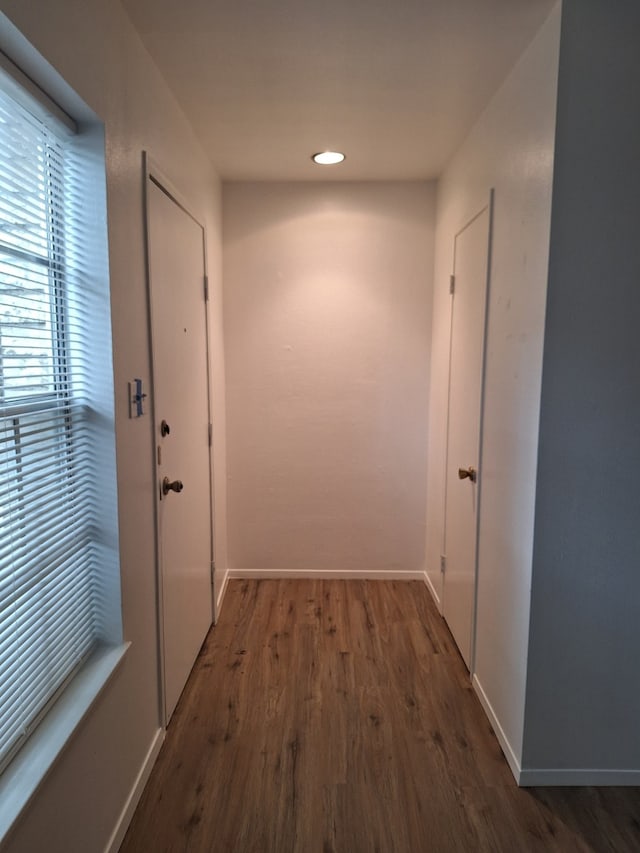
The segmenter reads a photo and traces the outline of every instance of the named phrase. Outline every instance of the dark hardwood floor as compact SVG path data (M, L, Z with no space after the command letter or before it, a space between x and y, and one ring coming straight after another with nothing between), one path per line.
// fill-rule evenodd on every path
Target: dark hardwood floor
M122 853L384 853L408 853L572 851L640 851L640 788L518 789L470 683L460 656L424 585L415 582L321 581L231 581L219 623L209 634L170 725L167 738L122 847Z

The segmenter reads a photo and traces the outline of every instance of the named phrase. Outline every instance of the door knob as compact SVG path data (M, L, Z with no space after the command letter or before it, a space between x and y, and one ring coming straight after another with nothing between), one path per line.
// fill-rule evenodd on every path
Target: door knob
M468 469L458 468L458 476L460 480L467 479L474 483L477 481L477 474L476 469L470 466Z
M165 476L162 482L162 492L165 496L171 491L178 493L182 491L184 487L182 481L178 480L170 481L168 477Z

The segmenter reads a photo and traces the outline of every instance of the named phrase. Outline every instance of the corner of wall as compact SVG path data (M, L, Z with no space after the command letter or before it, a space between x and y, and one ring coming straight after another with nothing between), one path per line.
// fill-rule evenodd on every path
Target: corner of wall
M424 582L428 589L433 599L440 614L442 615L442 602L441 595L437 588L442 585L437 583L432 579L431 575L440 578L441 574L438 570L437 575L434 571L430 573L428 569L424 569Z
M216 587L214 621L217 624L221 611L229 580L230 580L230 572L226 567L221 573L221 579L216 585Z

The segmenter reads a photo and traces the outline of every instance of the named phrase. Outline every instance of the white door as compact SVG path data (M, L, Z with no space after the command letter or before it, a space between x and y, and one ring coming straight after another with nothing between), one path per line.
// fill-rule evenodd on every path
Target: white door
M445 514L445 566L443 600L443 613L467 667L471 669L473 653L478 507L480 476L479 465L485 325L491 207L487 206L455 236L451 332Z
M160 575L160 614L163 669L165 723L170 719L212 620L212 525L210 475L208 371L203 227L148 176L147 187L148 247L153 359L153 399L156 457Z

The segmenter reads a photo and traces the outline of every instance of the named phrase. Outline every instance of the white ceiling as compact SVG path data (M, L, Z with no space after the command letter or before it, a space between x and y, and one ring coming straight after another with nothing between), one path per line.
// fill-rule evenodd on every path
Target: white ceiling
M318 0L123 0L126 9L223 179L251 180L344 179L429 179L438 175L490 98L549 13L556 0ZM338 167L313 166L309 155L324 148L344 151L348 159Z

